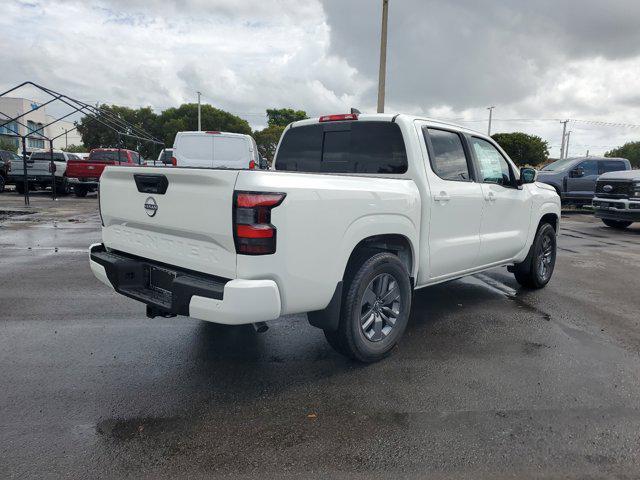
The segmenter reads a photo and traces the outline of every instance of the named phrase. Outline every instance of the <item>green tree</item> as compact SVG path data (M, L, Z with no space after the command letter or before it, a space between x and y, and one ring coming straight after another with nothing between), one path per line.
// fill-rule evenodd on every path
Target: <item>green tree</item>
M102 119L85 116L80 121L77 128L81 135L83 144L88 150L101 147L110 148L115 148L119 147L139 151L145 158L155 155L160 147L151 143L119 134L114 129L107 127L104 123L114 124L113 120L106 122ZM150 107L135 109L114 105L102 105L101 109L108 115L114 116L148 133L153 136L158 137L160 132L159 130L158 117ZM128 131L122 126L118 126L121 132L135 135L135 131Z
M197 130L197 104L184 104L176 108L169 108L158 115L149 107L135 109L114 105L102 105L101 107L107 114L115 116L140 129L152 136L164 142L166 147L172 147L177 131L192 131ZM98 119L85 116L79 121L78 130L82 137L83 143L87 149L103 147L119 147L139 151L144 158L156 158L162 145L156 144L118 134L115 130L111 129ZM251 129L247 121L227 112L205 104L201 109L203 130L217 130L238 133L251 134Z
M3 139L5 138L0 137L0 150L3 150L12 152L16 153L18 149L17 145L16 145L15 141L9 140Z
M519 166L530 165L539 165L547 160L549 154L548 147L548 143L538 136L530 135L520 132L515 132L511 133L498 133L491 136L505 151L514 162Z
M170 108L162 112L158 119L161 132L161 137L167 146L172 146L177 131L193 131L197 130L197 104L184 104L176 108ZM251 134L251 127L247 121L237 116L223 110L218 109L208 104L201 105L201 115L202 129L205 131L221 131L246 134Z
M83 145L77 145L73 144L61 149L64 151L72 153L83 153L87 152L87 148Z
M267 109L266 111L268 118L268 126L272 127L277 126L285 127L290 123L300 120L307 119L308 117L305 111L301 110L296 110L289 108L284 108L278 109L272 108L274 109Z
M274 155L280 138L285 127L274 125L275 126L270 126L262 130L256 131L252 134L257 144L260 155L268 160L269 164L272 164Z
M612 150L605 153L604 157L616 157L628 159L631 163L634 168L640 168L640 141L633 142L627 142L622 146Z

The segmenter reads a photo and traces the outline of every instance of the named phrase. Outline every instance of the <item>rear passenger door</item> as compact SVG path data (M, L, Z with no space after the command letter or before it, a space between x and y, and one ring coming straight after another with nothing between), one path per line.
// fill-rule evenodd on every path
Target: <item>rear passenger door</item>
M462 135L455 131L422 124L421 129L427 152L425 160L428 181L431 194L422 206L429 216L429 236L420 240L429 244L426 249L429 253L429 278L434 279L455 275L477 267L479 262L480 230L483 205L482 188L474 179L472 161L465 141Z

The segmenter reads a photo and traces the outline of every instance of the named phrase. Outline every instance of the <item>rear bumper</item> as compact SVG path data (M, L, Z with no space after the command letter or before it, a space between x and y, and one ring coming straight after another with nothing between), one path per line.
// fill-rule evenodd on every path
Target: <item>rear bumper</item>
M90 187L98 187L99 183L99 179L92 179L81 177L83 178L75 177L67 177L68 179L68 183L73 186L78 185L80 185Z
M36 175L27 173L27 178L29 182L44 183L51 183L51 174L36 174ZM13 173L9 175L9 181L12 183L24 183L24 174L13 174ZM62 179L56 175L56 180L59 181Z
M183 315L216 323L234 325L246 324L276 319L280 316L281 308L280 294L276 283L271 280L230 280L180 269L148 260L114 252L107 252L102 244L95 244L90 247L90 267L97 279L124 295L146 304L162 314L173 315ZM159 270L164 278L158 285L150 286L150 275Z

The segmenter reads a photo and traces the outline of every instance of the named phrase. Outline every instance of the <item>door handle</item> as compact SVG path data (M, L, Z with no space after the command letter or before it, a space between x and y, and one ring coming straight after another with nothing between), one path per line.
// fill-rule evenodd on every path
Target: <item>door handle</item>
M485 198L485 200L491 202L495 202L496 198L494 193L493 192L489 192Z
M451 199L445 191L441 191L440 193L433 196L433 199L438 202L447 202Z

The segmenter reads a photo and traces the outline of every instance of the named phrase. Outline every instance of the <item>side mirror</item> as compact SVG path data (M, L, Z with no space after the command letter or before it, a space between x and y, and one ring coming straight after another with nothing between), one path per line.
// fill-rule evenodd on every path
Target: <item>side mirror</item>
M582 167L578 167L570 171L570 177L573 178L580 178L584 176L584 170Z
M520 183L523 184L534 183L536 180L538 172L534 169L529 167L522 167L520 170Z

